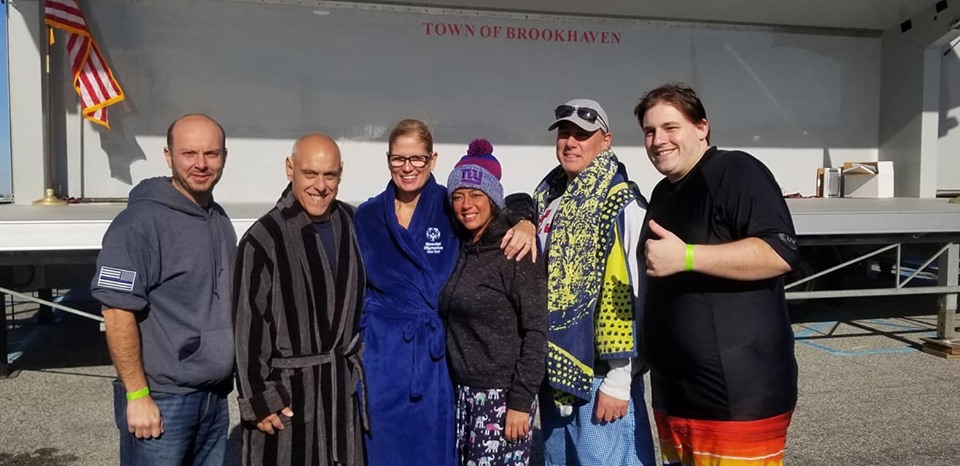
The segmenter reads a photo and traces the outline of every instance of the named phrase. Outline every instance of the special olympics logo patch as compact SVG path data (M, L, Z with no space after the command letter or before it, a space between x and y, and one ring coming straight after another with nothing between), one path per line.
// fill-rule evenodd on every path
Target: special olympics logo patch
M441 234L438 228L434 227L429 227L426 232L426 236L431 242L435 242L440 238Z

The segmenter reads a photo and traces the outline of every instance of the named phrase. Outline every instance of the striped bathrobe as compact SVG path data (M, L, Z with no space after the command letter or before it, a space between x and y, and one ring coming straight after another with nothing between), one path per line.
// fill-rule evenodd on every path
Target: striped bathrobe
M337 201L330 207L338 260L335 277L311 220L296 200L288 186L275 207L253 224L240 241L235 265L234 296L238 399L243 425L243 463L249 465L363 465L364 461L361 426L365 424L356 385L364 379L361 364L362 347L358 331L365 277L357 246L350 207ZM255 428L256 421L285 407L290 406L295 415L290 419L281 416L286 429L269 436Z

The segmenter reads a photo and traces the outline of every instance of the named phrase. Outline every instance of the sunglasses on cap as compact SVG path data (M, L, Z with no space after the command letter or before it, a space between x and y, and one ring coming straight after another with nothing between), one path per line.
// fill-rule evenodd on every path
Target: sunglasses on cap
M600 125L605 132L609 131L608 125L597 110L587 107L579 107L568 105L560 105L555 110L555 117L557 120L568 117L576 113L579 118L591 124L595 124L599 119Z

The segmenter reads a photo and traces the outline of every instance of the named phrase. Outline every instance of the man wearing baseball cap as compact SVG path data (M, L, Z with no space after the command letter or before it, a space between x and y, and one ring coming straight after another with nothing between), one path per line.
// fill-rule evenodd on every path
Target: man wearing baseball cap
M548 173L534 193L539 215L538 236L548 263L548 336L547 375L540 399L546 465L589 464L618 465L654 465L654 448L643 396L642 363L639 359L638 323L642 320L645 273L635 259L647 203L635 184L630 182L625 169L611 149L610 119L597 101L577 98L555 108L551 131L556 129L556 155L559 165Z

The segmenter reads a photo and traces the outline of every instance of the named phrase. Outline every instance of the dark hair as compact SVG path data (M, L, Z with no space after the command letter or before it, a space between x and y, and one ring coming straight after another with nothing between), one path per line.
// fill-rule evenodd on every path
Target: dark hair
M469 243L472 239L472 234L456 217L455 213L452 212L452 195L449 204L453 219L454 232L459 237L463 244ZM488 228L496 222L502 214L500 209L489 196L486 196L490 206L491 212L491 219Z
M634 109L634 114L637 118L638 123L642 128L645 113L656 105L662 103L668 104L674 107L679 111L692 123L696 124L706 119L706 113L703 105L696 93L690 86L680 83L663 85L644 94ZM706 139L708 145L710 140L709 130Z
M392 147L398 137L405 136L411 136L415 137L425 144L427 150L429 155L433 154L433 137L427 125L421 121L413 119L404 119L397 124L390 133L389 140L389 146Z
M168 128L166 135L166 143L168 149L172 150L174 140L173 139L173 131L177 123L187 118L196 116L204 118L214 123L219 128L221 135L221 147L226 148L225 139L225 132L222 126L214 119L204 114L198 113L191 113L182 116L174 121Z

